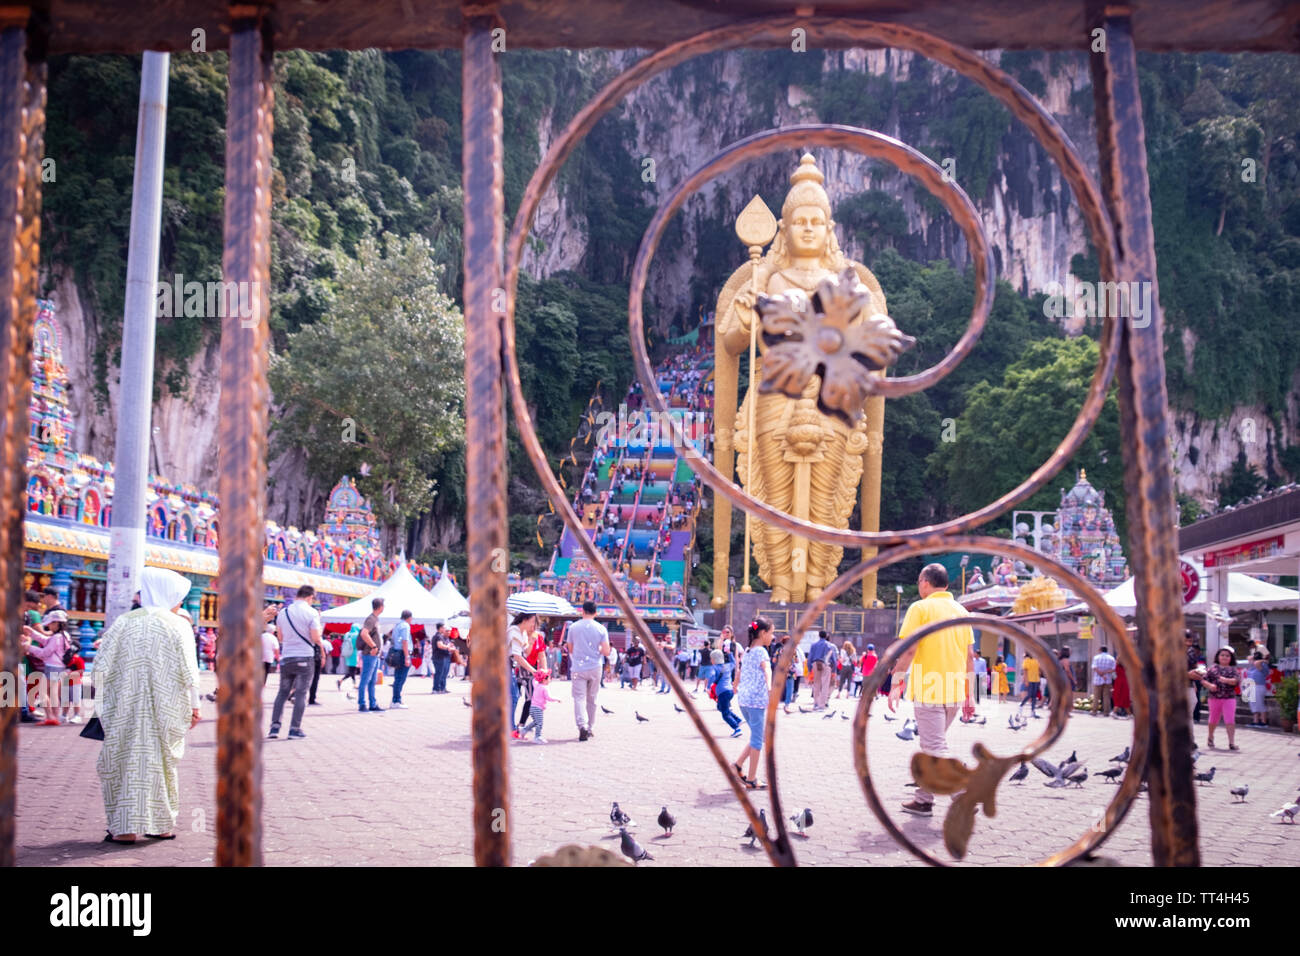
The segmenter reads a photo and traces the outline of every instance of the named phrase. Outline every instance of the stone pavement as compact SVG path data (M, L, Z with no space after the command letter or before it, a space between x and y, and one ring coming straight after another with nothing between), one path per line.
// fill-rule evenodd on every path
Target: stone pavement
M431 696L428 678L411 678L405 694L410 710L361 715L323 674L319 707L308 707L304 740L264 741L264 857L269 865L472 865L468 683L452 679L448 696ZM547 744L513 743L511 756L513 855L519 865L568 842L618 848L607 819L614 799L635 818L638 838L657 859L644 865L767 866L767 856L739 838L748 822L686 716L673 711L674 696L607 686L600 699L615 715L601 715L593 741L577 742L567 681L551 687L562 702L547 708ZM19 865L211 865L214 853L216 771L214 706L204 702L205 719L191 734L181 773L182 805L175 842L144 841L132 847L103 844L103 811L94 767L99 745L78 737L78 727L20 726L17 831ZM807 839L793 838L802 865L923 865L892 842L868 808L852 765L849 720L796 713L778 718L777 748L786 814L810 806L816 819ZM1203 862L1209 865L1300 865L1300 828L1268 816L1300 787L1300 738L1240 729L1237 752L1205 751L1197 768L1217 767L1214 783L1197 788ZM1024 784L1002 782L996 818L978 817L966 865L1013 865L1036 860L1068 845L1095 821L1116 788L1094 776L1081 789L1051 790L1033 768ZM902 724L879 720L874 709L867 737L875 781L888 807L909 796L907 763L916 745L894 738ZM1076 748L1094 774L1131 739L1132 722L1079 715L1047 757L1057 763ZM955 755L966 757L977 738L1001 754L1024 746L1045 720L1016 735L1006 727L1007 704L999 713L985 701L985 727L954 725L949 737ZM1151 865L1148 800L1143 795L1100 853L1127 865ZM948 798L941 797L931 820L897 815L905 833L944 859L940 830ZM738 754L744 741L726 738L720 717L703 691L695 698L729 758ZM665 802L679 820L675 836L660 839L654 819ZM1251 786L1246 804L1234 804L1228 789L1244 781ZM268 711L278 683L273 675L263 697ZM380 704L388 706L390 684L379 689ZM758 793L755 806L769 808L767 793ZM1204 746L1204 725L1196 726L1197 740ZM651 721L636 723L634 709ZM805 688L799 703L812 706Z

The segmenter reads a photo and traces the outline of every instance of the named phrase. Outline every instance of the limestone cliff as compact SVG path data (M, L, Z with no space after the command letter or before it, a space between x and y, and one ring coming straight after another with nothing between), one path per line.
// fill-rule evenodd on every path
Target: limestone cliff
M1073 256L1087 252L1086 231L1054 164L1003 108L976 105L949 72L903 51L851 49L800 62L797 54L734 52L694 60L634 91L614 114L629 124L625 175L645 180L648 160L654 161L644 200L654 206L685 176L727 144L773 126L824 121L870 126L929 152L937 160L956 159L955 178L978 206L1001 276L1026 296L1067 280ZM680 329L711 301L726 274L745 257L730 228L733 218L755 191L777 208L792 163L793 153L773 155L738 168L708 185L682 209L656 255L646 296L663 332L674 320ZM969 261L965 241L947 214L897 170L855 154L817 150L840 219L840 239L850 256L868 259L887 244L915 260L947 259L960 268ZM1206 501L1240 449L1263 474L1274 469L1280 448L1300 444L1300 399L1294 386L1284 414L1271 418L1261 407L1241 405L1215 421L1176 410L1175 460L1180 490ZM213 333L188 362L188 391L179 397L163 392L155 407L152 470L173 480L216 488L219 348ZM106 401L96 395L94 362L103 323L85 307L75 283L61 279L52 291L65 337L79 449L111 460L119 387L116 368L110 368ZM1057 118L1096 176L1097 155L1091 113L1090 75L1084 55L1057 54L1047 58L1015 54L1018 72ZM592 233L572 182L562 177L541 203L525 258L525 270L539 278L567 270L583 271ZM268 519L303 527L320 520L325 490L307 478L300 456L285 456L271 463ZM902 225L891 232L877 231L870 216L851 216L854 201L870 190L901 211ZM597 83L642 55L635 51L582 53L577 66ZM543 154L561 127L556 103L536 112L536 142ZM934 144L956 142L950 157ZM1010 68L998 51L986 57Z

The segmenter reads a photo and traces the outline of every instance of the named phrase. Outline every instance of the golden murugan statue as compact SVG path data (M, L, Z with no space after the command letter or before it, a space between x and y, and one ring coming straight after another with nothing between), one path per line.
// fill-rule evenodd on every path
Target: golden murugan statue
M874 491L864 483L863 528L878 529L880 452L883 439L883 398L858 389L848 415L825 407L822 376L805 371L822 356L815 351L793 384L750 387L738 415L736 409L739 356L757 347L760 354L750 383L757 382L766 358L769 376L780 375L771 352L783 336L770 334L768 297L776 296L792 322L812 304L821 307L837 281L852 287L851 312L834 324L809 329L810 343L798 347L834 351L849 335L875 336L879 347L853 357L868 369L881 369L914 341L900 333L887 317L885 299L878 281L866 267L845 257L836 240L829 199L812 155L803 155L776 223L757 196L737 223L737 231L750 248L751 260L733 273L720 294L716 309L715 464L730 479L733 449L740 480L751 495L791 515L831 527L846 529L863 479L865 455L874 455ZM752 549L760 577L771 587L773 602L814 601L836 576L843 548L800 538L753 518ZM726 604L731 511L729 502L715 502L715 608ZM850 358L851 375L865 376ZM761 245L772 240L765 257Z

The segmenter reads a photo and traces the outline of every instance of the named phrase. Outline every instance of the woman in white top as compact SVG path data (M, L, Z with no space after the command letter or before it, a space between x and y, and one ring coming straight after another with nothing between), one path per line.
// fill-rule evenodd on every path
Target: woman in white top
M512 739L520 739L514 715L520 694L517 674L531 676L535 671L525 658L532 640L532 634L537 626L537 616L533 613L520 613L515 616L507 630L507 649L508 669L507 682L510 694L510 726Z
M751 790L766 789L766 785L757 783L758 760L764 746L765 716L771 689L772 669L767 649L774 635L772 624L760 616L750 626L748 631L749 649L744 659L738 666L736 700L750 729L750 740L732 766L745 786ZM747 758L749 762L749 777L745 776L742 767Z
M262 660L264 668L264 688L270 675L275 666L280 648L279 641L276 635L276 627L274 622L268 622L261 637L262 643Z

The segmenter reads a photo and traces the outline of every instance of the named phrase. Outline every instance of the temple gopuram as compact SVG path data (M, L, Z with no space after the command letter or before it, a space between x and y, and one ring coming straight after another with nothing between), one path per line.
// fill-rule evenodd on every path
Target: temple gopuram
M76 428L68 405L68 377L62 361L62 334L49 301L40 299L34 328L29 442L26 462L27 514L24 523L24 573L26 588L56 587L88 659L93 658L92 640L103 629L113 490L113 466L72 450ZM313 532L266 522L264 581L267 601L291 600L298 587L308 583L315 587L323 609L362 597L390 575L397 562L381 553L375 516L350 477L344 476L330 493L324 522ZM147 495L146 564L173 569L191 578L194 586L184 604L203 633L217 625L217 545L220 527L220 507L216 494L154 475L150 478ZM440 573L429 565L407 564L424 587L432 587Z
M1075 485L1068 490L1062 489L1058 512L1045 514L1036 550L1058 561L1103 593L1126 581L1129 575L1127 564L1104 493L1088 482L1085 471L1080 470ZM1033 578L1022 562L1001 558L994 561L987 578L978 567L967 580L965 593L958 599L968 610L989 613L1027 613L1061 607L1078 600L1073 592L1039 576ZM1016 540L1035 548L1034 541L1028 537Z
M1076 484L1068 491L1062 491L1055 530L1045 535L1041 549L1102 591L1115 587L1128 578L1128 568L1110 511L1104 504L1104 492L1093 487L1086 478L1086 472L1081 470Z

